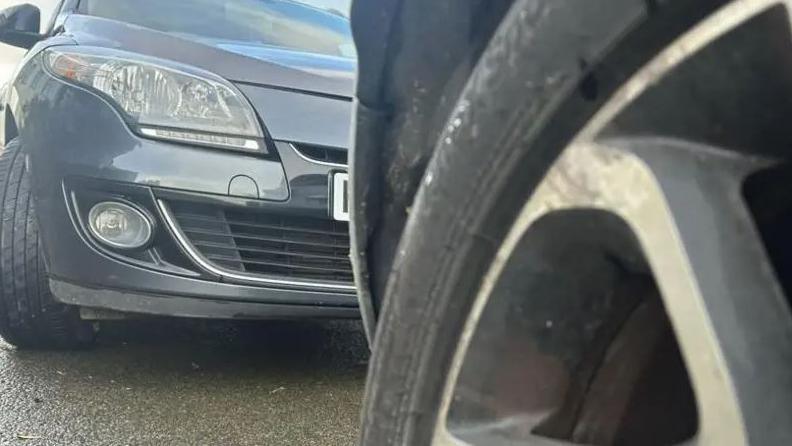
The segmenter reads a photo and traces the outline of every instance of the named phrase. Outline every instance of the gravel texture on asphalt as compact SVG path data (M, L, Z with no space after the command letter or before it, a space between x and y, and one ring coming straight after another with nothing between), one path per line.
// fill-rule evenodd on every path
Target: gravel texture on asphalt
M356 442L368 351L359 322L270 322L240 323L153 319L103 324L96 348L74 352L44 352L18 351L0 341L0 444L33 446L44 445L352 445Z

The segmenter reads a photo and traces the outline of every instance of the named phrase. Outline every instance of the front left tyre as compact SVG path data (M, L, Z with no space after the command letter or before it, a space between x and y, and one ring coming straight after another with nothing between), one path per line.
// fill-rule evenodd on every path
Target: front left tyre
M72 349L88 346L94 341L93 325L80 319L78 308L61 304L55 301L50 291L37 224L29 176L25 160L25 154L17 138L8 143L0 155L0 212L2 216L0 223L0 336L7 342L23 349Z

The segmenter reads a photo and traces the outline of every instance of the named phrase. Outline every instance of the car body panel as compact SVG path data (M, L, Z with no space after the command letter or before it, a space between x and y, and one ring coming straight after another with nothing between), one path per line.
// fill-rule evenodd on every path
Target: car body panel
M289 194L284 172L279 162L255 156L245 156L235 152L182 145L140 138L132 132L112 105L95 94L56 79L44 70L40 58L34 58L25 67L13 85L14 93L19 99L10 108L18 119L19 135L24 141L38 175L55 182L67 175L82 176L224 195L228 194L228 183L237 175L250 176L258 185L260 199L287 201ZM51 120L39 119L45 116L59 117ZM86 123L90 123L90 131L86 131Z
M198 317L347 317L359 315L353 288L332 290L303 284L277 285L230 280L199 267L188 255L165 224L157 200L187 200L225 208L329 220L329 180L332 173L346 170L346 166L318 162L299 155L292 144L309 144L348 150L355 61L288 51L262 51L243 56L244 48L213 45L117 22L72 14L66 8L55 22L55 34L30 49L8 89L3 141L19 138L27 156L45 258L56 300L70 304L152 314ZM102 95L57 78L44 67L40 52L49 47L71 45L118 50L164 61L162 65L187 67L197 72L206 71L236 85L255 109L267 140L267 153L244 154L238 151L174 143L145 138L133 131L117 108ZM157 234L154 245L121 254L100 245L85 229L85 198L130 201L151 218ZM238 177L255 184L255 193L233 186Z
M347 150L350 144L352 101L344 98L298 92L244 84L237 84L238 88L245 94L266 126L272 139L333 147ZM350 117L349 122L337 117L346 116Z
M290 57L281 56L277 59L261 59L266 55L259 53L240 54L239 47L225 49L198 39L190 39L107 19L74 14L69 16L63 24L64 33L82 45L121 49L132 52L174 61L206 70L232 81L264 85L351 98L354 88L356 63L352 60L283 50L280 53L291 53Z
M303 318L319 318L350 319L359 317L359 310L353 306L311 305L289 305L269 303L232 302L197 298L183 295L173 296L156 296L131 292L80 286L57 280L50 280L50 287L63 303L93 308L99 308L129 313L150 314L155 315L166 314L178 317L224 319L262 319L275 318L280 319Z

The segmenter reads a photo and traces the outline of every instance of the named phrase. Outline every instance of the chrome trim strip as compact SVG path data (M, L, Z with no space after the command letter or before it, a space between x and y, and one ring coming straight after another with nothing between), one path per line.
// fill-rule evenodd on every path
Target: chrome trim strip
M311 163L325 166L341 168L348 168L347 164L335 163L316 160L309 157L304 154L292 143L287 143L297 155L304 160Z
M208 271L219 276L237 280L265 284L291 287L295 287L330 290L330 291L355 292L357 288L353 285L344 285L331 283L315 282L267 278L257 275L234 272L223 269L214 265L195 249L175 220L169 206L162 200L158 199L157 204L166 224L177 240L179 245L196 264Z
M166 129L151 127L139 126L138 129L142 135L152 138L167 141L173 141L182 143L224 148L238 149L247 151L254 153L261 150L261 146L258 141L245 136L223 135L216 136L226 136L230 138L235 138L244 141L244 145L239 145L216 141L207 141L195 138L183 137L164 134L160 132L167 132L176 133L180 132L189 135L205 135L200 132L189 130Z

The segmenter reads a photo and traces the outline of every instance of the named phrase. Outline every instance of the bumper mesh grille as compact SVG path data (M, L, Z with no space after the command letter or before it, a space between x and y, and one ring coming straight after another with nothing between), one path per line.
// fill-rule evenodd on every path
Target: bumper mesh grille
M349 284L353 282L349 253L348 223L325 219L281 215L184 202L169 202L170 208L177 223L190 242L210 262L222 269L256 275Z

